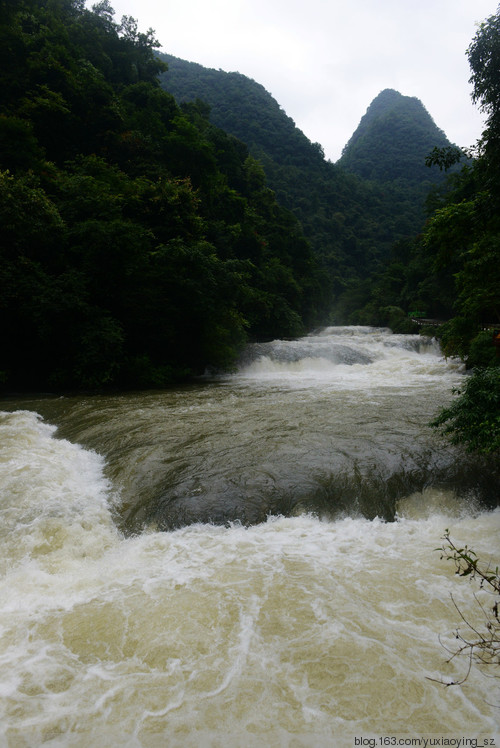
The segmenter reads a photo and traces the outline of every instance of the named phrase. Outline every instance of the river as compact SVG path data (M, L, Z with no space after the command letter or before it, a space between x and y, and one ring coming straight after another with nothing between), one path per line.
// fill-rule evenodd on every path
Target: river
M467 672L467 657L449 658L457 629L468 632L454 602L469 621L481 627L484 618L474 596L478 586L454 574L454 566L436 551L445 530L496 566L499 554L498 469L451 446L427 424L465 377L461 363L443 358L436 343L375 328L336 327L293 341L276 341L250 346L233 374L208 376L172 390L92 395L26 395L0 400L1 572L0 587L0 745L91 748L95 746L223 748L382 745L423 736L458 740L465 737L499 738L500 683L475 665L464 685L447 687L436 681L460 678Z

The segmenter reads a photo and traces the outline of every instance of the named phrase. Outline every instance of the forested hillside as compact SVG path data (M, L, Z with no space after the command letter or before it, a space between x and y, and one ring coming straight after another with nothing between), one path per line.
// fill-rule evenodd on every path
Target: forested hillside
M464 166L453 175L449 194L433 198L434 208L422 232L410 241L395 246L391 260L382 272L373 277L367 289L368 302L351 316L351 321L390 325L394 329L406 322L408 311L413 310L421 316L441 319L442 324L432 328L432 334L438 336L445 354L461 357L473 372L467 379L460 396L434 420L433 425L444 429L454 442L463 443L472 451L488 453L500 451L500 66L500 9L481 24L467 51L471 69L472 99L486 115L486 128L477 144L468 153L449 146L433 148L427 159L428 164L445 172L460 162Z
M412 330L408 315L415 311L449 320L439 333L447 352L464 356L470 364L499 363L488 332L477 332L483 324L500 321L499 180L498 13L482 25L469 50L475 100L488 115L488 127L472 158L447 142L419 101L384 90L372 104L336 165L326 162L320 145L310 143L262 86L240 74L213 71L169 57L167 72L152 31L141 33L135 20L126 16L118 23L107 0L87 10L82 0L21 0L3 4L0 25L0 323L3 335L0 357L0 384L8 389L122 386L162 386L212 367L229 367L247 340L300 335L313 325L335 321L388 325L398 331ZM427 202L428 216L424 226L423 193L436 183ZM464 169L446 176L461 158Z
M410 187L415 187L426 194L435 183L443 182L439 171L432 171L426 165L426 158L434 147L442 148L450 145L446 136L436 125L420 100L414 97L404 96L393 89L385 89L373 100L344 149L338 164L344 169L365 179L404 190Z
M210 124L200 109L186 114L160 86L157 77L164 67L157 57L153 32L139 33L136 20L125 17L118 23L107 0L87 10L81 0L21 0L3 5L0 32L0 229L0 325L2 332L0 379L10 389L162 385L212 366L228 366L248 338L298 335L326 316L327 286L296 218L276 202L261 169L244 144Z
M262 163L269 182L279 202L294 212L313 248L334 283L337 313L344 316L347 310L338 300L339 294L355 287L385 261L396 241L413 236L420 230L425 219L425 199L431 185L444 183L446 177L437 170L432 172L425 165L425 157L434 146L450 145L418 100L392 92L382 92L368 110L384 110L385 138L381 134L372 118L364 118L359 127L370 150L364 154L369 164L376 160L380 169L385 169L388 178L383 185L373 172L362 173L341 160L340 165L325 161L322 146L310 142L269 93L259 84L243 75L205 68L200 65L163 54L160 58L168 64L168 70L160 75L162 86L173 94L180 103L202 100L208 105L212 122L246 142L252 154Z
M414 227L414 235L421 227L426 217L426 202L431 191L443 185L443 172L438 169L430 169L426 163L427 157L434 148L446 148L451 146L445 134L438 128L420 100L414 97L405 96L391 89L385 89L374 99L346 146L337 164L350 173L381 186L385 194L389 196L395 211Z

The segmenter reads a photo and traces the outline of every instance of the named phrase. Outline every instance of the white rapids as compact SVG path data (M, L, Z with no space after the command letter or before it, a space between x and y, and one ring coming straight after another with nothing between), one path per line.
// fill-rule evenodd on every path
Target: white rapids
M154 441L147 429L155 407L169 411L168 429L190 428L192 415L216 400L222 411L212 410L214 419L229 415L222 402L239 403L257 377L257 400L270 408L262 373L276 398L277 376L286 394L301 387L309 408L311 369L325 367L314 355L305 366L305 378L296 372L297 361L286 364L260 353L231 378L174 395L146 393L118 403L111 398L35 403L39 411L51 409L61 431L34 412L33 402L0 413L0 746L16 748L91 748L105 746L132 748L348 747L357 745L408 745L417 743L367 741L411 738L499 740L500 688L490 672L474 665L464 685L447 687L438 682L461 678L468 670L467 656L449 659L457 628L467 631L454 602L470 622L480 627L484 620L474 594L487 606L491 600L475 583L455 576L453 564L436 551L446 528L459 543L467 543L486 563L499 564L500 511L465 503L450 489L428 486L398 498L395 521L346 514L328 518L305 512L272 516L254 525L195 523L165 533L152 523L129 535L117 523L126 482L136 485L124 465L159 464L148 453L131 450L132 424L128 428L128 440L112 451L112 423L126 412L143 433L142 443ZM425 368L426 389L445 393L441 377L453 382L461 373L433 352L397 349L397 358L430 357L416 364ZM382 374L386 362L374 344L365 348L373 363L332 365L380 367L379 398L380 388L395 386L396 374ZM326 385L336 391L347 384L341 373L330 371L329 384L313 385L323 399ZM99 431L106 432L101 451L90 446ZM363 390L355 374L349 386ZM411 389L410 376L399 386ZM63 437L72 431L82 439ZM91 409L101 414L92 422Z

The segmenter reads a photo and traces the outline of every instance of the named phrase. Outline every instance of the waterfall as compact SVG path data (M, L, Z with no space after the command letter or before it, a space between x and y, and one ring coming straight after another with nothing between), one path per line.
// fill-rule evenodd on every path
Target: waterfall
M454 573L454 566L436 551L445 530L494 566L498 565L500 518L495 470L449 446L426 425L437 409L448 402L464 374L459 362L443 359L436 344L374 328L329 328L296 341L274 341L249 347L236 371L172 390L156 392L11 398L0 403L1 588L0 601L0 745L76 747L239 746L353 746L356 740L497 738L500 691L488 672L474 666L464 686L447 688L435 681L459 679L468 671L467 657L448 658L456 646L455 631L465 626L454 602L467 620L480 628L484 617L473 593L487 607L488 595Z

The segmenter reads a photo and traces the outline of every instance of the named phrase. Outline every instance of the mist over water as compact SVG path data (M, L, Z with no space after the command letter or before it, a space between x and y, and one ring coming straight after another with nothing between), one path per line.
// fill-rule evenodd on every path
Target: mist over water
M435 344L370 328L330 328L298 341L276 341L248 348L236 372L170 391L97 396L25 398L1 402L0 429L1 544L0 614L0 743L9 746L352 746L355 736L390 735L494 736L498 734L500 690L489 676L475 667L463 687L446 688L428 678L452 679L464 674L468 661L458 657L450 661L441 643L451 646L461 620L449 595L474 622L479 614L471 585L454 575L454 567L435 551L446 528L496 566L499 554L498 474L445 443L426 425L464 375L460 364L442 358Z

